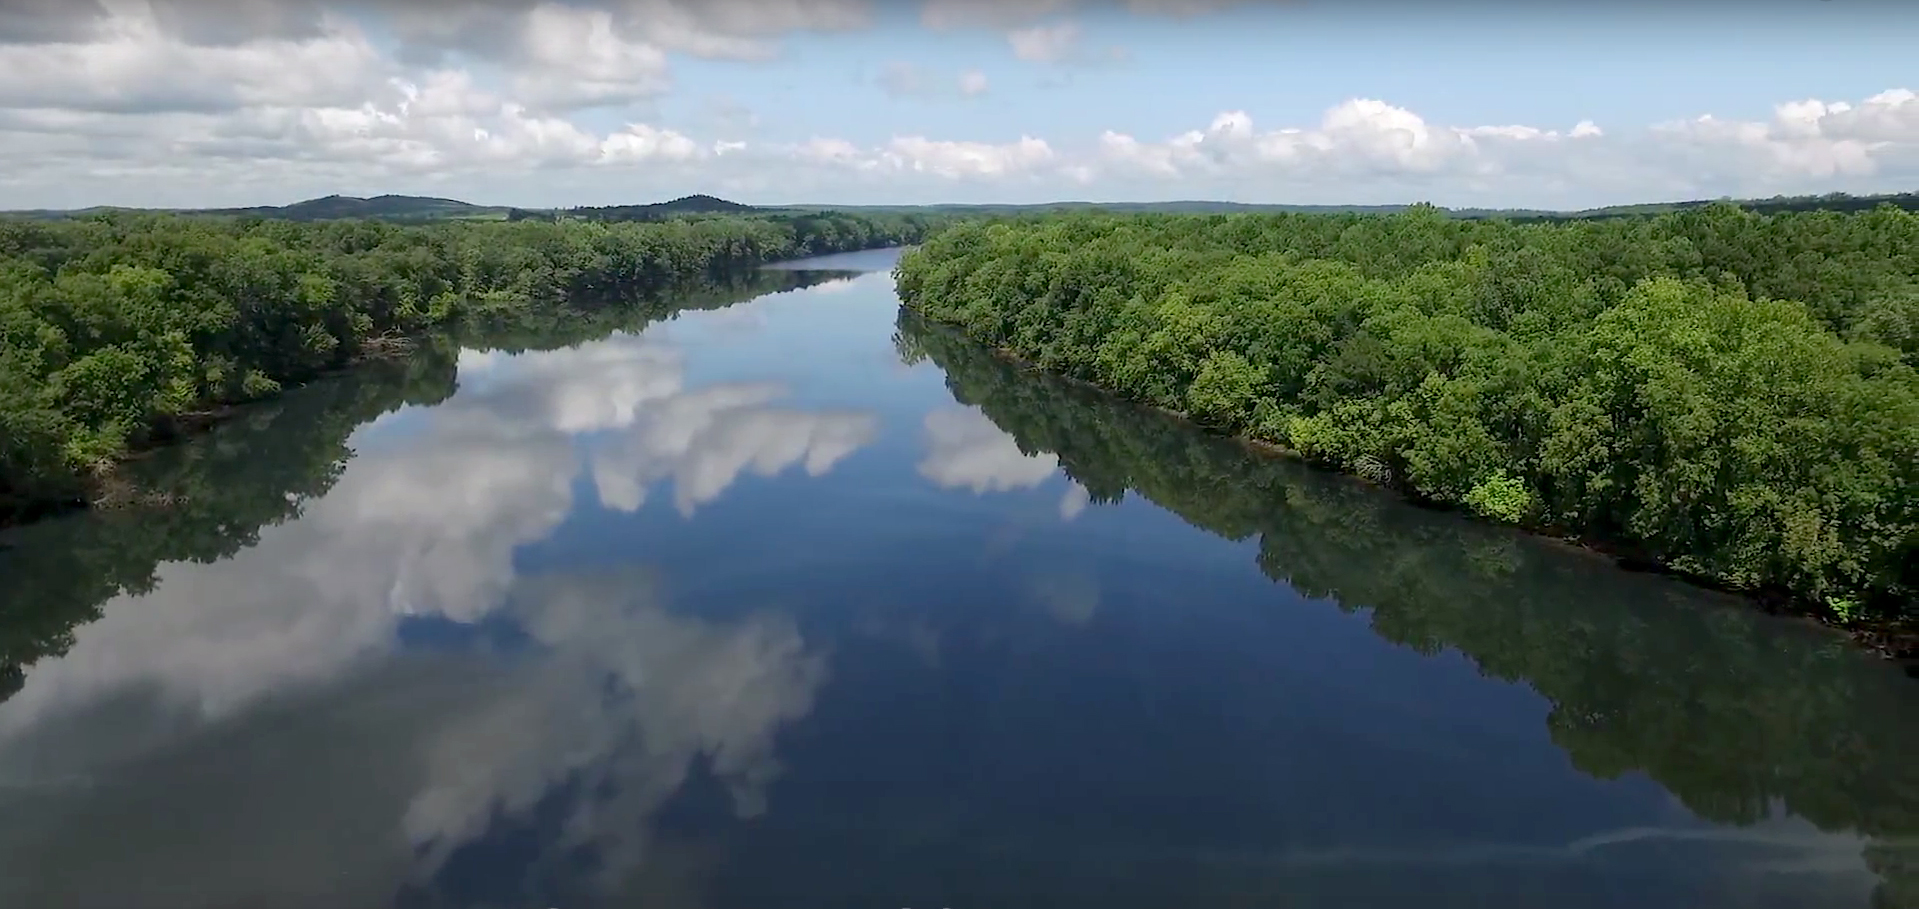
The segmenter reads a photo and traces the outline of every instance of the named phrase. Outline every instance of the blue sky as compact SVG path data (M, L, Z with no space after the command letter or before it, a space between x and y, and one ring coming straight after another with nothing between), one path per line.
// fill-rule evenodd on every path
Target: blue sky
M521 205L605 204L710 192L751 202L909 203L1181 198L1573 207L1677 197L1919 189L1919 5L1870 0L1666 3L1244 0L1178 16L1149 10L1206 0L486 0L355 0L340 6L279 0L115 0L110 14L0 38L0 208L101 204L257 204L327 193L421 192Z
M819 131L872 142L900 132L950 133L997 142L1035 135L1117 129L1155 137L1191 129L1221 110L1244 109L1258 121L1308 123L1346 97L1376 97L1445 123L1644 124L1705 114L1763 120L1779 100L1859 98L1919 81L1919 15L1885 16L1882 7L1831 2L1779 3L1742 25L1719 8L1651 5L1611 13L1600 3L1540 3L1536 12L1502 6L1461 10L1440 2L1424 10L1405 4L1361 3L1243 7L1185 21L1120 14L1050 17L1079 24L1084 46L1125 49L1124 63L1067 67L1019 60L1000 33L985 29L947 32L924 29L910 6L886 10L882 25L864 33L795 36L782 59L764 66L692 59L676 62L676 79L690 91L664 99L667 119L697 126L705 95L729 98L757 108L764 126L798 138ZM874 81L886 64L903 59L945 75L975 68L996 89L977 99L891 98Z

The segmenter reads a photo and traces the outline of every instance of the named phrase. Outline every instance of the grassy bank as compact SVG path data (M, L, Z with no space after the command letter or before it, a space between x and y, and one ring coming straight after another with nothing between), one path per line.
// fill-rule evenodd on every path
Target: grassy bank
M242 402L256 400L364 358L399 348L415 332L470 320L499 321L554 310L588 311L631 304L647 296L780 259L919 241L925 218L839 215L732 216L639 223L457 222L408 226L356 220L312 223L139 214L118 214L56 221L0 221L0 525L95 497L120 459Z
M1618 541L1670 568L1739 590L1777 592L1843 623L1911 619L1919 567L1919 216L1890 207L1868 212L1758 215L1725 206L1649 219L1539 224L1452 220L1423 209L1397 215L1064 215L947 230L903 258L896 273L901 299L912 310L1048 369L1183 414L1218 431L1276 444L1427 500L1521 526Z

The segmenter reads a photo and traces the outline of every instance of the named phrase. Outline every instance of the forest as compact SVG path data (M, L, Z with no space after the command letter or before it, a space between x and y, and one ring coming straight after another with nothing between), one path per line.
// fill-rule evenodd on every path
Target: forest
M1549 702L1548 732L1581 771L1604 779L1642 772L1670 790L1691 810L1720 824L1763 822L1782 804L1823 830L1859 832L1866 863L1884 879L1873 906L1919 906L1919 852L1910 836L1919 826L1919 718L1900 678L1885 679L1840 640L1825 648L1779 647L1763 617L1728 600L1724 609L1698 608L1698 594L1651 575L1623 573L1496 527L1436 515L1287 459L1260 456L1232 440L1195 432L1189 424L1077 384L1021 368L953 331L906 311L895 339L906 361L929 360L940 368L956 401L978 408L1029 453L1051 453L1098 504L1138 495L1212 535L1256 542L1259 569L1302 595L1366 616L1378 636L1429 655L1456 650L1486 675L1525 684ZM1674 608L1680 592L1691 608Z
M1889 205L1862 212L1756 213L1724 204L1648 218L1530 223L1455 219L1427 206L1396 214L1056 215L951 226L903 257L894 273L902 302L914 312L1040 367L1188 417L1214 430L1274 444L1434 504L1601 544L1719 586L1792 598L1845 623L1912 620L1919 566L1919 216Z
M95 497L124 455L207 422L233 404L264 398L353 362L412 349L421 333L474 323L565 318L634 305L776 260L916 242L932 223L926 216L786 213L677 219L644 223L450 221L404 225L361 220L317 222L113 212L61 220L0 220L0 525Z

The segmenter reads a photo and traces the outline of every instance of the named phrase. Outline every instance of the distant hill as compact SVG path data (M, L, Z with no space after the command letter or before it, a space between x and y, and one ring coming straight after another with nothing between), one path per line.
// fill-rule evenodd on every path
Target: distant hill
M452 199L387 194L368 198L334 195L278 206L198 210L198 213L238 216L251 216L303 221L345 219L420 220L449 218L496 218L505 216L507 208L480 206Z
M4 212L0 214L38 218L71 217L113 212L159 211L180 214L250 217L303 221L347 219L367 219L405 221L448 219L497 219L506 217L511 209L501 206L481 206L452 199L387 194L368 198L331 195L284 205L202 209L145 209L111 206L101 206L72 210L28 210Z
M649 221L689 215L718 214L741 214L767 211L768 210L703 194L696 194L678 198L665 202L640 205L590 207L580 207L567 210L566 215L591 220L618 221Z

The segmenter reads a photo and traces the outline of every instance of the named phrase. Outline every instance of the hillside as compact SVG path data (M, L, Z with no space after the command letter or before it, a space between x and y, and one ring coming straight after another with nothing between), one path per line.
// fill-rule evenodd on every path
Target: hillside
M197 209L150 209L116 206L97 206L80 209L57 210L47 209L5 211L0 214L39 219L52 219L108 213L149 211L176 214L266 218L299 221L350 219L368 219L398 221L421 221L453 218L470 219L497 219L505 217L511 209L503 206L483 206L452 199L387 194L368 198L362 198L335 194L284 205Z
M446 218L502 217L506 208L481 206L452 199L387 194L368 198L332 195L285 205L201 210L194 213L275 218L299 221L349 219L424 220Z
M689 215L724 214L738 214L767 211L761 208L718 198L710 195L694 194L659 203L619 206L580 207L567 210L567 215L592 220L621 221L649 221Z

